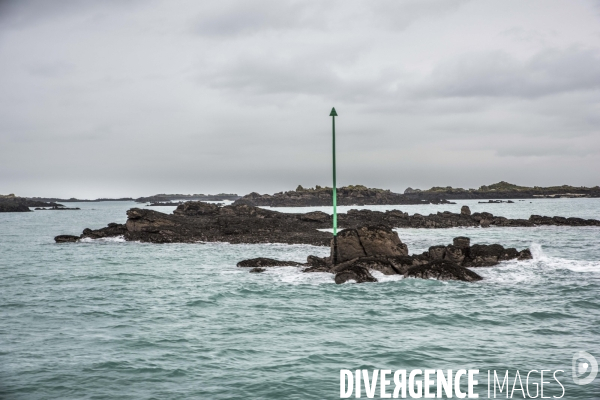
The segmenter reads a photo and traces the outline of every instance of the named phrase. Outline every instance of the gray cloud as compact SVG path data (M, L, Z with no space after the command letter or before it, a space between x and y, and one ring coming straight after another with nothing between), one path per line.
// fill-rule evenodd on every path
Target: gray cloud
M502 51L464 55L437 67L433 72L429 84L429 93L445 96L468 97L503 96L526 97L535 97L546 96L564 92L587 90L597 90L600 86L600 53L597 49L587 50L569 48L564 50L546 49L534 55L527 60L521 61Z
M103 1L0 1L0 193L16 192L25 195L78 196L132 196L163 192L270 192L330 182L330 107L338 109L338 171L340 184L363 184L394 189L440 185L473 187L499 180L532 185L559 184L596 185L600 160L600 28L597 2L551 0L475 2L447 0L298 2L292 1L223 2Z

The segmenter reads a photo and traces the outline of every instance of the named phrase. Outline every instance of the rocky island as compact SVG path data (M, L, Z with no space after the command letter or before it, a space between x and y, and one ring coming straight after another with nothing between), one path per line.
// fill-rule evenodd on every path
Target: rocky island
M285 213L242 204L224 206L202 202L189 201L180 205L170 214L147 209L133 208L127 211L128 218L125 224L110 223L107 227L95 230L85 229L80 236L62 235L55 237L55 242L75 242L82 238L96 238L123 236L125 240L158 243L228 242L233 243L274 243L328 245L332 234L318 229L331 229L331 215L318 211L306 213ZM352 210L338 215L339 227L355 229L362 226L383 226L391 228L407 228L498 227L532 227L540 225L593 226L600 226L600 220L531 215L529 219L510 219L485 212L472 214L468 207L463 206L460 213L442 212L426 215L416 214L410 215L399 210L391 210L384 212L368 210Z
M266 194L262 195L258 193L254 192L242 197L234 202L235 205L285 207L328 206L332 204L332 188L317 186L314 188L303 188L300 184L296 190L276 193L272 195ZM361 185L351 185L337 188L337 204L341 206L366 205L396 205L419 204L454 204L447 201L441 196L429 198L424 200L420 199L410 198L404 195L386 190L366 187Z
M402 243L396 232L385 226L364 226L354 229L346 229L338 232L338 263L334 265L331 256L322 258L309 255L305 264L289 261L283 261L265 258L259 258L240 261L236 266L249 268L254 273L264 272L267 268L281 266L295 266L303 268L303 272L327 272L335 275L335 282L339 284L351 281L358 283L378 281L370 272L378 271L386 275L401 275L407 278L454 280L473 282L481 280L482 276L467 268L490 267L496 265L503 261L532 259L530 249L519 250L512 248L505 248L499 244L487 245L476 244L471 246L469 237L456 237L450 245L431 246L428 251L415 255L409 255L407 245ZM331 239L331 253L333 250L333 244Z
M535 187L520 186L502 181L497 183L489 185L484 185L477 189L468 189L448 187L433 187L427 190L423 190L408 188L404 191L404 195L409 198L415 200L423 200L440 198L461 200L468 199L523 199L546 198L569 198L600 197L600 186L590 187L576 187L568 185L545 187L533 186Z
M566 185L553 187L533 187L519 186L502 181L494 184L482 186L478 189L467 189L447 187L436 187L426 190L407 188L402 194L383 189L371 188L361 185L349 185L337 189L337 199L338 205L348 206L355 205L399 205L422 204L453 204L450 200L479 199L488 199L497 204L503 201L494 199L515 199L556 198L567 197L571 198L588 197L600 197L600 187L575 187ZM253 192L238 199L234 204L240 205L282 207L328 206L332 204L332 189L328 187L303 188L300 184L295 190L276 193L272 195Z
M161 194L145 197L140 197L135 199L135 202L142 203L156 203L162 205L161 203L170 203L176 201L179 203L186 201L232 201L242 198L239 195L231 193L220 193L215 195L195 194Z
M20 197L16 196L13 193L8 195L0 195L0 212L31 212L30 207L50 207L55 209L59 209L65 206L54 202L47 202Z

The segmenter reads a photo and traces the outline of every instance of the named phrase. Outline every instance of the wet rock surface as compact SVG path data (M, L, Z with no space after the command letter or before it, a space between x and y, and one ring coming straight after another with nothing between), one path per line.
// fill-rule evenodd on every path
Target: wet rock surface
M363 283L378 281L370 272L377 271L387 275L401 275L406 278L453 280L475 282L484 278L467 268L488 267L496 265L503 261L532 259L531 253L528 248L520 251L514 248L506 248L498 244L485 245L480 243L471 246L469 237L455 237L452 244L432 246L425 252L421 254L408 255L407 246L401 242L396 232L385 227L369 226L356 229L347 229L339 232L338 247L340 263L332 264L332 256L326 257L308 256L305 264L294 262L260 258L240 261L238 267L254 267L292 265L304 267L303 272L327 272L335 275L335 282L339 284L349 282Z
M255 268L260 267L265 267L286 266L298 266L304 264L292 261L285 261L267 258L255 258L241 261L237 263L237 267Z
M353 281L357 283L372 282L377 282L377 279L373 277L367 268L358 265L350 265L342 271L337 273L336 274L334 279L336 284L340 284L345 283L349 281Z
M64 243L77 242L80 238L79 236L69 235L59 235L54 238L56 243Z
M171 215L148 209L133 208L127 211L128 221L124 224L109 224L108 227L96 230L86 229L80 237L96 238L114 236L122 236L127 240L158 243L228 242L233 243L269 243L308 244L320 246L329 246L332 234L317 230L331 228L331 215L317 211L304 214L296 213L285 213L242 204L225 206L203 202L186 202L178 206ZM361 235L378 233L369 231L363 234L358 231L366 226L378 226L386 229L395 228L413 228L436 229L459 227L532 227L540 225L577 226L600 226L600 220L589 219L539 216L534 214L528 219L510 219L485 212L470 214L468 207L463 207L461 213L439 212L427 216L419 214L410 215L399 210L379 211L353 209L344 214L338 214L338 225L355 231L347 233L347 237L339 236L340 240L348 242L347 254L342 252L344 259L372 255L377 249L364 246L364 239L356 239ZM395 256L398 250L390 250Z
M451 280L455 280L469 282L479 281L483 279L481 276L474 272L451 261L445 260L435 260L427 264L411 267L404 275L405 278L435 279L444 281Z

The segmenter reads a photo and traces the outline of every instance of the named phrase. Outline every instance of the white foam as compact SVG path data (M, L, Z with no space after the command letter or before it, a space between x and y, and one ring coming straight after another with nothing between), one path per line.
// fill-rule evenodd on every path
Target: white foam
M271 278L273 281L287 284L296 285L308 284L310 285L331 284L335 283L334 279L335 275L331 273L323 272L312 272L306 273L302 271L304 267L268 267L263 273L259 274ZM380 282L388 282L403 280L403 275L387 275L375 270L370 270L371 274ZM353 279L345 283L356 283Z
M547 255L543 252L541 244L536 243L532 243L530 246L530 250L532 254L533 259L536 260L543 260L547 259Z
M79 242L86 243L108 242L117 243L121 243L126 242L125 238L121 235L122 236L112 237L100 238L96 239L88 238L83 238L79 240Z
M403 275L397 275L399 274L391 275L386 275L379 271L374 270L370 270L371 274L380 282L385 282L398 281L403 279Z
M296 285L307 284L314 285L335 283L333 274L324 272L312 272L306 273L302 272L302 267L273 267L271 268L267 268L266 271L260 274L271 278L275 281L288 284Z

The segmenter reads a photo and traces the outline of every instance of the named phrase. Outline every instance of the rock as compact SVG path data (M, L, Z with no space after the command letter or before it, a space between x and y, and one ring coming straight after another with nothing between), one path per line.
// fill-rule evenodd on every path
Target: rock
M470 246L470 238L466 237L457 237L453 239L453 245L456 247L463 249L468 249Z
M326 272L336 274L336 283L343 283L352 280L359 282L373 282L377 280L369 272L378 271L386 275L403 275L407 277L430 278L449 280L476 281L482 278L464 267L487 267L496 265L502 261L517 259L531 259L531 252L527 249L518 252L515 248L505 248L499 244L470 246L470 237L455 237L451 245L430 246L429 250L420 255L407 255L408 250L398 237L396 232L386 228L369 226L356 229L347 229L340 232L339 242L342 248L342 261L333 266L329 257L308 256L306 266L303 272ZM242 261L237 265L252 267L282 265L288 262L262 258ZM364 246L363 241L373 246ZM299 263L289 262L294 265Z
M449 245L445 248L444 259L454 262L458 264L462 263L465 258L465 253L463 252L463 248L458 247L453 245Z
M191 201L178 205L177 208L172 212L176 215L187 216L214 215L219 214L219 207L215 204L208 203L199 201Z
M338 250L338 262L342 262L362 257L373 256L404 256L408 254L407 246L401 242L396 232L385 226L366 226L355 229L346 229L339 232L337 240ZM331 248L333 253L333 241L332 239Z
M480 221L480 226L483 228L488 228L490 225L490 221L485 219L484 219Z
M497 265L504 253L504 247L498 244L489 245L485 245L475 244L470 249L470 258L467 260L465 260L465 266L476 267L481 267L492 266ZM504 257L505 259L509 258Z
M0 202L0 212L29 212L31 211L27 205L23 204L16 203L10 202Z
M471 214L470 208L467 206L462 206L461 209L461 215L468 216L472 215Z
M357 229L346 229L339 232L337 236L337 244L338 256L337 261L342 262L359 258L367 255L358 235ZM333 239L331 240L331 251L333 255Z
M400 269L391 261L387 258L383 257L363 257L358 259L347 261L344 263L336 265L331 267L330 272L335 273L341 272L348 269L350 267L359 267L364 268L370 271L375 270L379 271L386 275L395 275L401 273ZM412 260L410 260L408 265L412 266ZM402 269L405 270L409 268L407 267Z
M261 273L267 270L264 268L256 267L254 268L253 268L248 272L253 273Z
M309 255L307 258L307 265L310 267L306 269L302 272L329 272L331 265L328 265L328 258L324 257L320 257Z
M331 220L332 219L331 215L328 214L320 211L315 211L313 212L309 212L304 214L300 214L300 219L304 221L317 222L326 222Z
M517 259L520 260L524 260L533 259L530 249L525 249L521 251L520 251Z
M439 259L439 260L443 259L446 251L446 246L431 246L428 251L429 255L429 257L433 260Z
M404 275L405 278L409 278L434 279L446 281L449 280L456 280L470 282L481 281L483 278L476 273L453 262L448 260L435 260L430 263L423 265L411 267Z
M304 214L284 213L246 205L221 206L202 202L187 202L178 206L172 215L146 209L134 208L127 211L128 219L121 229L86 230L81 237L123 236L126 240L159 243L188 243L207 242L307 244L321 246L330 245L332 234L317 230L331 227L330 216L324 213L316 212ZM377 254L391 256L408 254L406 248L397 238L391 237L384 240L382 236L391 235L391 228L443 228L489 226L519 226L526 227L539 225L600 226L600 221L589 219L532 216L529 220L503 218L487 213L474 213L470 216L448 212L442 212L426 216L415 214L411 216L398 210L382 212L367 210L352 210L338 215L338 224L354 231L344 238L342 232L338 234L345 260ZM365 227L379 227L377 231ZM378 246L389 249L382 251ZM463 248L467 245L454 245Z
M408 255L408 248L399 238L398 233L386 226L368 226L358 228L357 230L359 238L367 256L403 256Z
M58 243L77 242L80 238L80 237L72 235L59 235L54 238L55 242Z
M290 266L299 266L304 264L292 261L284 261L273 259L260 257L260 258L249 259L241 261L237 263L237 267L252 267L256 268L261 267Z
M88 228L84 229L81 238L86 238L96 239L110 237L124 236L128 231L124 224L109 223L107 227L96 230L92 230Z
M253 192L235 201L234 205L246 204L252 206L289 207L324 206L330 206L332 203L332 189L327 187L305 188L299 185L295 190L276 193L272 195L267 194L263 195ZM351 205L372 205L376 204L380 205L401 204L455 204L449 202L444 198L437 197L430 200L415 199L405 194L394 193L389 190L370 188L360 185L353 185L337 188L337 204L346 206ZM418 192L414 191L410 194Z
M335 276L335 284L341 284L353 280L357 283L372 282L377 282L377 279L372 276L367 268L355 265L349 265L344 271L338 272Z

